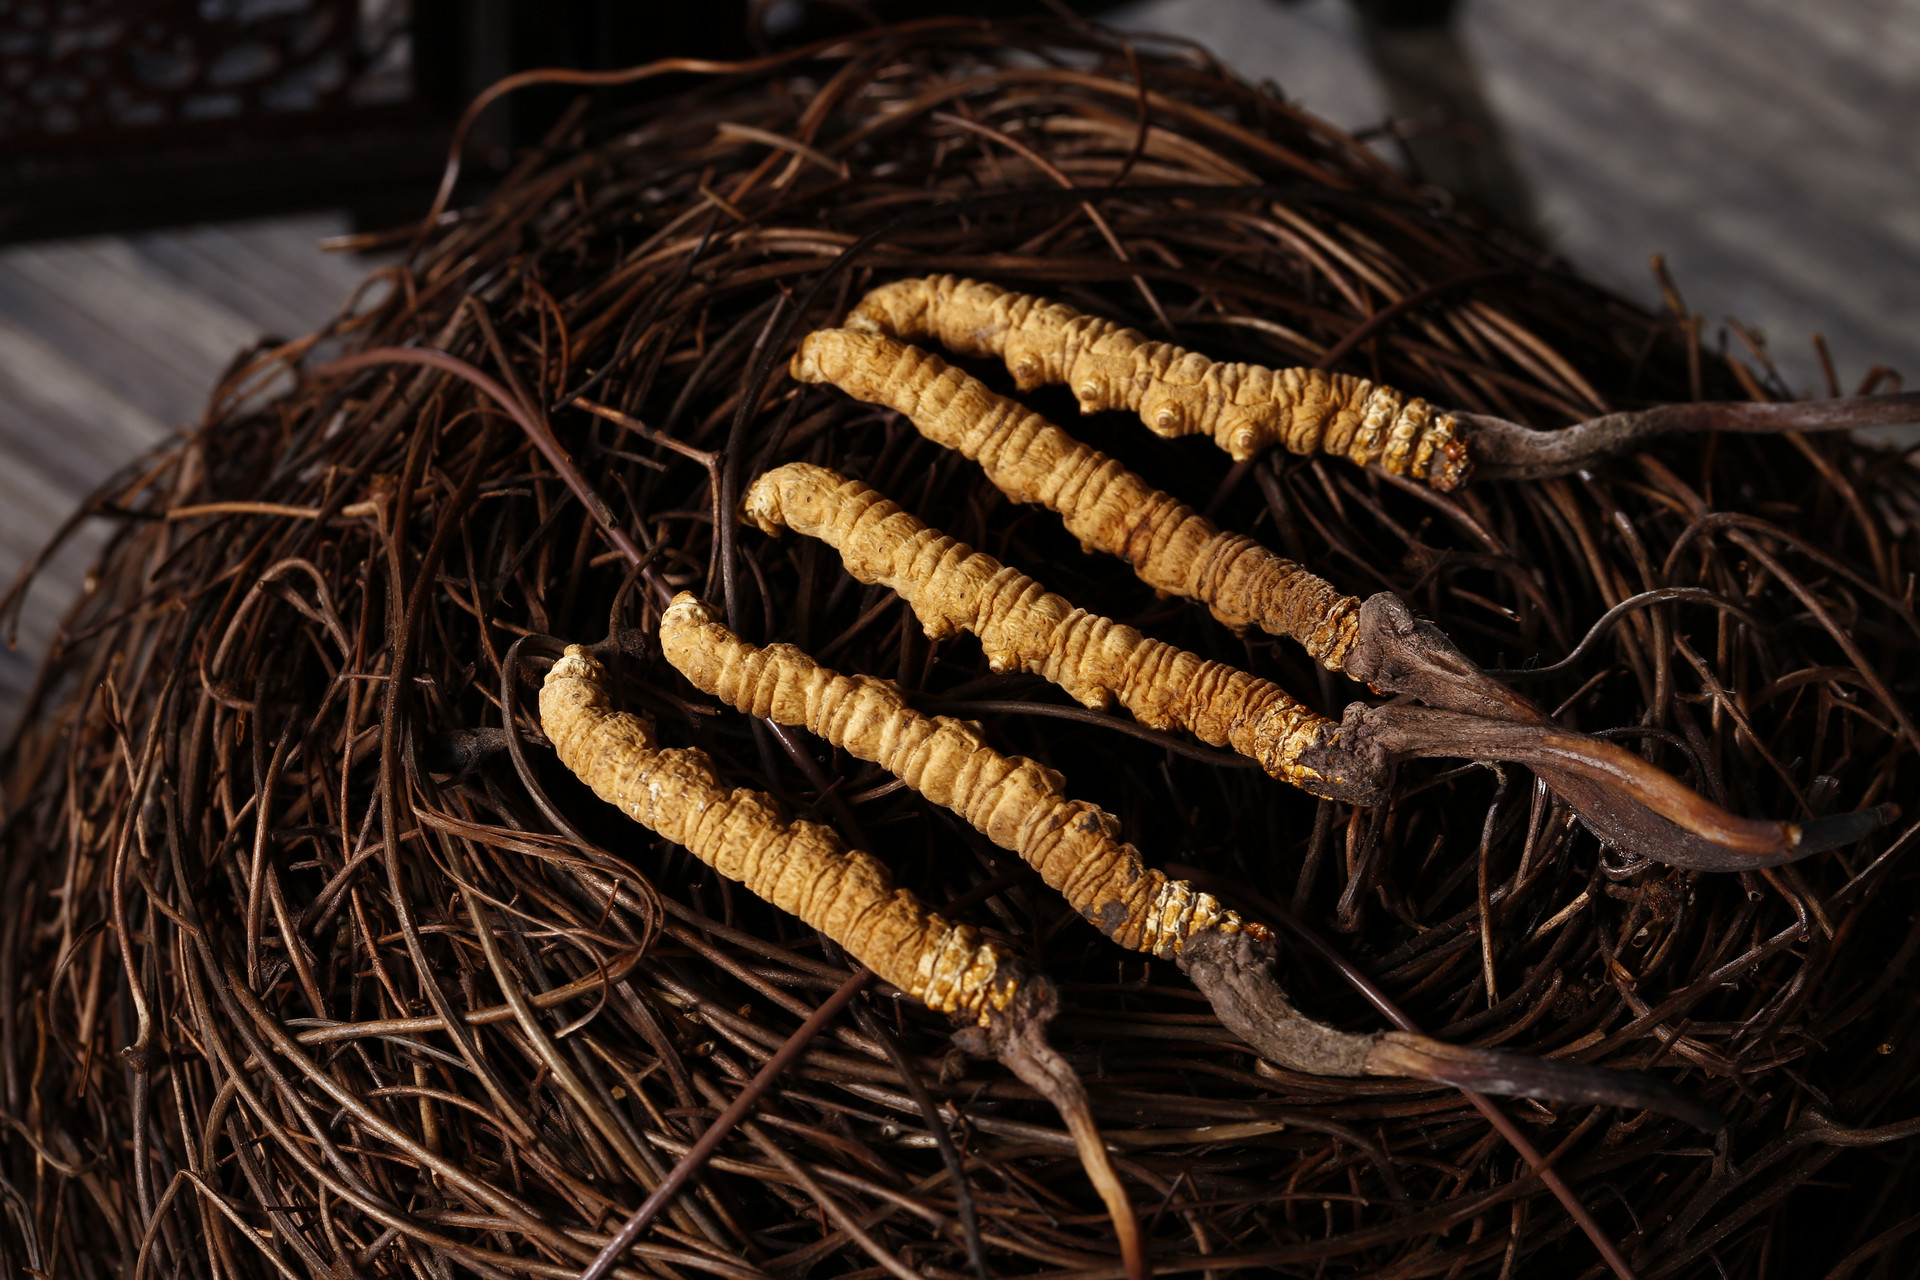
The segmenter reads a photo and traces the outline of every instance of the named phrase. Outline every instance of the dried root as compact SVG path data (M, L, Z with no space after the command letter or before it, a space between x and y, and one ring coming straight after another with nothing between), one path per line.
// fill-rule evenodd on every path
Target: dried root
M703 862L832 938L874 973L930 1007L962 1019L976 1029L963 1045L995 1054L1061 1111L1088 1173L1109 1209L1130 1277L1147 1275L1139 1226L1090 1115L1083 1087L1040 1032L1058 1007L1051 984L966 926L948 923L894 883L885 866L865 852L847 849L832 830L814 823L782 820L770 798L756 791L723 788L703 751L659 747L644 719L611 709L600 663L582 646L571 645L547 675L540 696L542 726L564 764L599 795L645 827L687 848Z
M1158 590L1205 602L1219 621L1236 628L1252 625L1295 639L1330 670L1341 670L1355 638L1359 601L1244 535L1227 533L1172 496L1154 489L1119 462L1082 443L1032 411L930 353L881 334L829 329L809 334L792 361L791 372L800 381L831 383L857 399L889 407L907 416L924 436L979 463L995 485L1015 501L1041 504L1056 512L1083 545L1127 559L1141 579Z
M794 645L756 646L738 639L698 597L682 592L662 616L659 635L664 654L696 687L747 714L802 727L858 758L876 763L1030 864L1076 911L1119 945L1179 962L1214 1006L1226 1026L1270 1061L1293 1070L1333 1076L1410 1076L1498 1093L1652 1108L1716 1129L1721 1117L1662 1082L1643 1075L1544 1062L1515 1055L1463 1049L1407 1033L1350 1034L1314 1021L1293 1008L1274 976L1269 931L1226 909L1213 896L1146 865L1137 849L1121 839L1119 821L1096 806L1067 797L1060 774L1028 758L1004 756L988 745L975 725L916 712L891 682L827 670Z
M947 275L897 281L871 291L846 320L846 327L906 339L930 338L963 355L1001 357L1023 391L1058 382L1070 386L1084 413L1115 408L1135 412L1150 429L1163 436L1206 434L1238 461L1279 443L1298 455L1321 451L1425 480L1439 490L1452 490L1467 481L1472 462L1451 415L1437 414L1427 402L1353 376L1305 368L1277 369L1213 360L1046 299Z
M1341 727L1300 704L1275 684L1148 637L1110 619L1078 609L1028 576L930 528L866 485L824 468L795 462L760 476L744 497L745 516L767 533L788 527L833 545L857 580L885 585L906 600L932 639L967 631L977 636L993 670L1041 674L1090 708L1103 709L1116 700L1145 725L1186 730L1211 745L1227 746L1260 763L1269 774L1319 795L1355 803L1377 803L1383 797L1388 763L1379 751L1350 752Z

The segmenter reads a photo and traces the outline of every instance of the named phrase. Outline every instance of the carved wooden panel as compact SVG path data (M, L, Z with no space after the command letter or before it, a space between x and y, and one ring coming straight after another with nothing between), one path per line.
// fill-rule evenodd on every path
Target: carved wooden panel
M409 102L415 95L414 57L409 0L0 0L0 151L16 153L97 146L166 132L171 141L187 132L280 131L341 122Z

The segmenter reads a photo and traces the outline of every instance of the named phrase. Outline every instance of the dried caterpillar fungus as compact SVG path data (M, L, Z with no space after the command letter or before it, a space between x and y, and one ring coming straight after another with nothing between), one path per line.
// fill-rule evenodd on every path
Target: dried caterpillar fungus
M967 631L977 636L994 671L1024 670L1043 676L1089 707L1101 709L1116 700L1145 725L1186 730L1212 745L1229 747L1259 762L1268 773L1321 796L1357 803L1376 803L1383 797L1388 764L1382 752L1356 744L1339 725L1309 710L1271 682L1198 656L1072 605L1025 574L926 526L865 484L811 464L791 463L759 476L743 499L744 515L767 533L788 527L834 546L855 579L888 587L908 603L932 639Z
M1189 935L1207 928L1237 931L1241 921L1211 897L1144 865L1136 849L1119 839L1117 821L1093 805L1067 799L1060 775L1031 759L1005 757L986 744L977 727L954 718L925 716L909 707L897 687L884 680L832 672L792 645L752 646L733 635L703 601L683 591L663 614L659 633L663 654L693 685L748 714L802 727L858 758L879 764L932 801L960 815L995 843L1022 856L1087 919L1120 945L1172 959Z
M659 747L641 718L612 710L605 691L601 665L582 646L569 645L544 680L540 696L541 725L563 763L601 797L646 827L684 846L702 861L832 938L875 974L931 1007L971 1023L958 1038L975 1052L991 1052L1062 1113L1083 1165L1109 1211L1130 1280L1143 1280L1148 1271L1140 1226L1099 1135L1078 1077L1045 1041L1042 1029L1058 1007L1053 985L963 925L950 924L893 883L888 870L868 853L847 849L829 828L803 821L785 822L763 793L721 787L703 751Z
M1455 1047L1408 1033L1349 1033L1313 1021L1294 1009L1272 973L1274 955L1267 930L1224 908L1213 896L1148 866L1108 812L1066 796L1061 775L1033 760L999 754L970 723L916 712L891 682L832 672L792 645L755 646L736 637L704 602L683 591L663 614L659 632L663 653L696 687L747 714L802 727L858 758L879 764L929 800L956 813L998 845L1020 855L1085 918L1122 946L1173 960L1186 971L1231 1031L1276 1065L1321 1076L1407 1076L1509 1094L1646 1107L1674 1114L1706 1128L1719 1127L1717 1114L1652 1077Z
M1471 458L1452 415L1436 413L1427 402L1360 378L1308 368L1276 369L1214 360L1047 299L946 274L893 282L870 291L844 323L852 329L884 333L900 339L930 338L959 353L1002 358L1022 391L1058 382L1069 386L1084 412L1117 409L1135 412L1150 429L1163 436L1206 434L1239 461L1277 443L1298 455L1321 451L1425 480L1439 490L1452 490L1467 481Z
M1046 505L1085 545L1126 559L1141 579L1158 590L1205 602L1219 621L1294 637L1315 658L1380 692L1405 694L1469 720L1428 721L1406 708L1349 708L1348 748L1368 737L1390 752L1526 762L1605 839L1645 858L1702 869L1736 869L1799 857L1870 830L1874 818L1835 815L1821 831L1738 818L1616 745L1561 729L1530 701L1481 670L1438 629L1420 621L1390 592L1359 600L1241 535L1226 532L1107 456L930 353L883 335L830 329L808 335L791 364L796 379L832 383L856 398L896 409L928 438L978 462L993 483L1015 501Z
M993 483L1014 501L1041 504L1056 512L1083 545L1127 559L1144 582L1161 591L1205 602L1219 621L1237 628L1253 625L1294 639L1329 669L1340 671L1354 642L1360 601L1244 535L1226 533L1191 508L1153 487L1116 460L1080 442L1042 417L930 353L882 334L828 329L809 334L792 360L791 373L801 381L831 383L857 399L890 407L906 415L924 436L979 463Z
M564 764L606 801L771 903L827 934L880 977L937 1010L985 1023L992 1011L1008 1008L1018 987L1017 965L967 927L947 923L903 890L896 890L885 866L865 852L846 849L831 829L810 822L783 822L769 799L754 791L721 787L703 751L658 747L643 719L610 709L599 662L576 644L550 669L540 695L542 725Z

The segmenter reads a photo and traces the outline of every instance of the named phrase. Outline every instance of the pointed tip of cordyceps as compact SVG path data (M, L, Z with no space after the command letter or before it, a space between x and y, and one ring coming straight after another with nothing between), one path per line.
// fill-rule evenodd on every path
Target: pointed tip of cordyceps
M1371 745L1396 758L1437 756L1510 762L1528 766L1603 841L1633 857L1701 871L1744 871L1785 864L1857 841L1898 817L1898 806L1884 805L1795 823L1735 815L1617 744L1565 729L1549 721L1514 721L1457 711L1401 704L1372 707L1357 703L1348 709L1341 726L1343 740Z
M1857 842L1899 818L1900 806L1888 804L1812 819L1802 823L1747 823L1755 830L1770 829L1776 837L1767 847L1750 844L1734 847L1677 824L1628 797L1596 784L1592 779L1534 766L1544 781L1602 841L1627 856L1694 870L1713 872L1748 871L1787 864Z
M1796 856L1805 856L1838 848L1855 842L1897 820L1901 814L1900 805L1884 803L1865 809L1820 817L1794 826L1793 848Z
M1538 1058L1529 1055L1451 1045L1415 1034L1395 1032L1383 1036L1369 1056L1368 1074L1399 1074L1486 1094L1532 1098L1568 1103L1610 1105L1655 1112L1676 1118L1706 1133L1718 1133L1727 1124L1720 1112L1674 1084L1647 1073Z

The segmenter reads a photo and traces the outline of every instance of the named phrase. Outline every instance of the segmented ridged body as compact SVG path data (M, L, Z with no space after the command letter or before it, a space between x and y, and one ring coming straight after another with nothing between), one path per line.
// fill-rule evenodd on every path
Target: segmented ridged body
M911 708L895 684L863 676L848 676L823 667L794 645L757 647L738 638L697 598L682 592L663 615L659 632L663 653L695 686L747 714L805 728L856 757L878 764L935 803L954 811L999 846L1019 854L1082 915L1123 946L1172 959L1189 936L1205 927L1236 931L1242 923L1214 898L1145 865L1138 851L1120 838L1118 821L1094 805L1067 798L1061 775L1031 759L1001 755L985 742L976 726L952 718L927 716Z
M1436 414L1426 401L1354 376L1307 368L1278 368L1217 361L1052 301L947 274L894 282L871 291L845 321L847 328L885 333L900 339L930 338L959 353L1002 358L1022 390L1053 383L1069 385L1084 412L1114 409L1135 412L1149 428L1164 436L1206 434L1238 461L1278 443L1297 455L1321 451L1424 480L1446 491L1466 481L1472 462L1452 415Z
M1339 727L1300 704L1273 683L1150 638L1113 620L1078 609L1028 576L930 528L866 485L825 468L794 462L758 477L744 499L745 515L765 531L787 527L834 545L854 578L890 587L908 603L932 639L967 630L978 638L993 670L1038 673L1090 708L1103 709L1116 699L1141 722L1159 729L1184 729L1212 745L1227 746L1259 762L1269 774L1319 794L1376 802L1380 779L1326 776L1301 761L1308 748L1336 741Z
M912 894L895 888L887 868L866 852L846 849L831 829L806 821L783 821L770 798L752 790L723 788L703 751L658 747L645 720L610 708L599 663L581 646L570 646L546 677L540 696L542 726L563 763L602 798L661 836L683 845L703 862L834 939L875 974L942 1013L970 1015L982 1022L1011 1001L1017 988L1014 964L967 926L953 925L926 909Z
M1252 625L1295 639L1330 670L1340 670L1356 636L1357 601L1301 566L1242 535L1225 532L1173 496L1155 489L1115 459L1082 443L1042 417L929 352L881 334L825 329L808 335L794 359L791 372L800 380L829 382L857 398L895 409L908 417L925 437L980 463L991 481L1015 502L1037 503L1055 511L1084 546L1122 557L1151 587L1206 603L1217 619L1236 628Z

